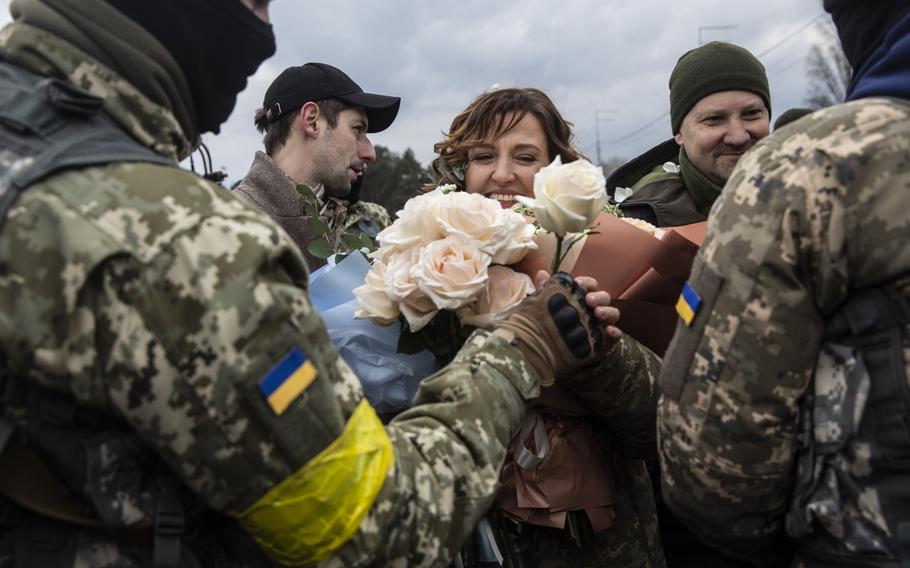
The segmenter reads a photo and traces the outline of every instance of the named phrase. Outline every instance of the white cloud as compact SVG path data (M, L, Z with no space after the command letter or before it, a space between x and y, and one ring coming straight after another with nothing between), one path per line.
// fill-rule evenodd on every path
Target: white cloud
M344 70L367 91L400 96L404 100L397 120L387 131L372 136L373 141L401 152L410 146L424 164L432 158L432 146L450 122L475 96L493 84L539 87L548 92L565 116L575 123L578 147L595 158L595 110L612 109L599 124L603 157L620 156L629 158L670 136L669 119L660 120L637 135L626 136L668 110L667 80L678 56L697 45L700 26L735 25L731 30L702 29L702 40L732 40L758 54L786 40L763 58L769 73L775 114L803 103L806 87L803 61L814 35L810 27L787 38L821 11L820 2L716 0L640 0L633 2L614 0L552 0L432 2L425 0L335 0L319 3L281 0L272 3L272 17L278 40L278 54L261 67L239 98L235 111L219 136L205 136L216 166L226 167L232 180L243 176L261 140L251 121L271 80L286 67L312 61L328 62ZM1 18L6 18L7 0L0 0Z

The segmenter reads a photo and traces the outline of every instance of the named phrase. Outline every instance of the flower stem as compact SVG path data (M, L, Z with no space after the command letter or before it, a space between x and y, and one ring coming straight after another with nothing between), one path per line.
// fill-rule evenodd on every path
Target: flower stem
M561 235L555 235L556 239L556 249L552 263L551 268L551 274L555 274L559 270L559 266L562 260L562 248L564 237Z

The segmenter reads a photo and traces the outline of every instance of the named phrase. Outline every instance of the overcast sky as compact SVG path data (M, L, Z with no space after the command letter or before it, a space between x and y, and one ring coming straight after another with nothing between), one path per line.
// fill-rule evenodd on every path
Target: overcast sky
M271 81L286 67L318 60L344 69L366 91L403 97L397 122L371 139L400 153L410 146L424 165L433 158L432 147L453 117L481 92L495 84L503 86L533 86L545 90L568 119L574 122L578 147L595 160L598 129L603 160L616 156L630 158L670 136L667 78L679 56L702 41L723 40L742 45L760 57L769 72L774 117L789 108L806 104L805 58L812 43L818 39L811 22L823 13L818 0L621 0L462 0L456 3L427 0L331 0L327 1L277 0L272 3L272 19L278 39L278 52L254 74L220 136L205 135L216 166L227 170L231 181L243 176L262 140L252 126L252 117ZM9 21L8 0L0 0L2 22ZM731 29L714 29L718 26L737 26Z

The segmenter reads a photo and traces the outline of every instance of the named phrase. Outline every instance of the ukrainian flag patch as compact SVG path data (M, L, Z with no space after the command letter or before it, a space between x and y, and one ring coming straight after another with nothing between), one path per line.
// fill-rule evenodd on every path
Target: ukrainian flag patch
M283 414L288 407L316 378L318 371L315 366L300 349L295 347L287 356L274 367L269 372L259 383L259 387L268 404L275 414L279 416Z
M683 287L682 292L676 305L676 310L682 319L686 326L690 326L701 304L701 299L687 281Z

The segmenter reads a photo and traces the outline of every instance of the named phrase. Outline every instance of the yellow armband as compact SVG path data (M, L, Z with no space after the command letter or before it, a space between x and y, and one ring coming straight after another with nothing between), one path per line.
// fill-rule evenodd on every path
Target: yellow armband
M394 458L391 442L373 408L364 400L357 407L339 438L294 474L267 493L238 517L241 524L260 546L281 564L291 566L308 566L326 559L351 538L375 501Z

